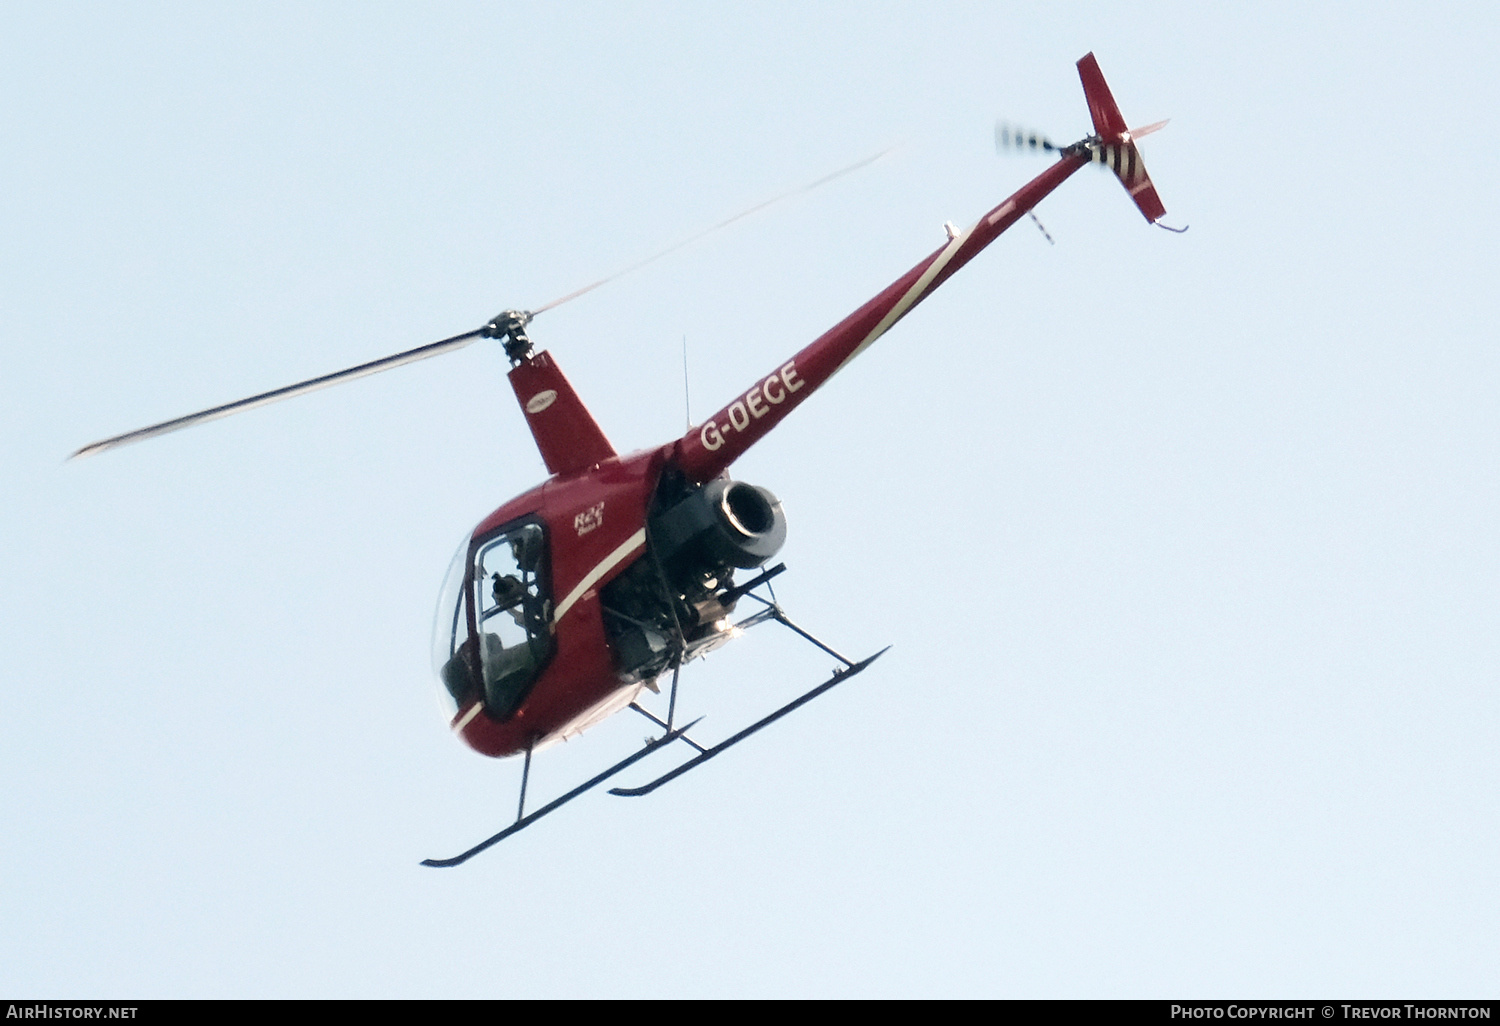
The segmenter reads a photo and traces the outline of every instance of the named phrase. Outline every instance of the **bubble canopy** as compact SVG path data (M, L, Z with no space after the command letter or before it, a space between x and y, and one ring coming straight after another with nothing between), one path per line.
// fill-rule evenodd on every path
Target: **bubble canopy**
M433 665L449 715L478 697L491 716L502 720L523 701L553 652L551 601L548 587L546 530L534 519L505 526L478 538L465 538L451 562L439 596L432 641Z

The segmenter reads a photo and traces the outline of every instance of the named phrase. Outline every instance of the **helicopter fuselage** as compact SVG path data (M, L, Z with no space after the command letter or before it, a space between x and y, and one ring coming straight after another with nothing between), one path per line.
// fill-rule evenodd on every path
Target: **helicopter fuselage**
M579 732L630 703L659 674L730 639L734 569L754 567L761 552L772 554L786 528L779 502L763 489L725 481L729 466L911 309L1088 161L1087 154L1069 152L964 232L951 232L948 242L815 341L759 378L718 412L671 443L620 457L615 452L549 354L513 346L510 381L552 477L502 506L478 525L454 565L439 613L435 653L440 676L455 704L452 726L468 745L487 755L504 756L534 750Z

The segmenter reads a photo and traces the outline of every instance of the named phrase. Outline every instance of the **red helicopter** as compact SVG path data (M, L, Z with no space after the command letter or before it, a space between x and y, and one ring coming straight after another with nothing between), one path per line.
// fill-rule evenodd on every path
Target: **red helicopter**
M525 756L517 818L509 827L457 857L425 860L425 866L456 866L647 756L679 741L697 751L687 762L639 788L613 788L613 795L643 795L695 767L868 667L881 653L853 662L792 622L773 598L758 593L785 565L762 569L783 544L788 525L780 503L768 489L728 478L732 463L913 308L1080 168L1103 163L1119 178L1149 223L1165 214L1134 140L1166 123L1128 130L1091 53L1077 62L1095 133L1061 148L1034 134L997 131L997 144L1056 152L1056 162L965 231L947 224L948 242L816 340L757 379L730 403L676 440L622 457L616 451L548 352L535 350L526 330L533 318L586 289L534 311L507 310L478 329L399 354L91 444L73 455L84 456L461 348L481 338L499 340L512 366L508 377L549 473L548 480L502 505L479 523L458 549L441 591L434 641L435 668L452 708L451 728L473 749L487 756ZM674 722L680 669L748 628L767 621L780 622L843 664L830 679L711 748L700 745ZM524 807L531 755L628 707L653 721L663 732L639 750L528 816ZM636 700L670 670L672 678L666 719L658 718ZM747 597L758 609L735 623L730 616Z

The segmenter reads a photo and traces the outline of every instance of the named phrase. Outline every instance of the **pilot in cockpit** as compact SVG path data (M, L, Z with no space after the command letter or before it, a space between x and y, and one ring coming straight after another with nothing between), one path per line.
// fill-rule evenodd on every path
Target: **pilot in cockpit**
M527 589L518 578L510 574L502 575L496 572L492 577L492 591L498 609L511 612L517 623L524 626L519 607L527 595Z

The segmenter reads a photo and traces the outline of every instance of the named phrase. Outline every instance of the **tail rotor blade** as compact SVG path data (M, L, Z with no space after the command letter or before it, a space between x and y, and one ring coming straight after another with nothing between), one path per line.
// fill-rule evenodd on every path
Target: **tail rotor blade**
M1024 150L1051 152L1059 149L1050 139L1038 132L1019 128L1004 122L996 122L996 146L997 152Z

